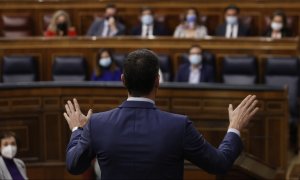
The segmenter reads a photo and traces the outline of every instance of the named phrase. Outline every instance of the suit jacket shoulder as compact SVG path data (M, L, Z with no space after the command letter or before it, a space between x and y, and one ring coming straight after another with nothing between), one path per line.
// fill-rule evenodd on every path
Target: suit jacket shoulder
M95 19L89 28L87 32L87 35L90 36L101 35L102 31L103 31L104 23L104 19L98 20L100 19L96 19L96 21Z
M183 63L185 64L181 64L176 75L175 80L177 82L187 82L189 77L190 68L190 64L188 63Z

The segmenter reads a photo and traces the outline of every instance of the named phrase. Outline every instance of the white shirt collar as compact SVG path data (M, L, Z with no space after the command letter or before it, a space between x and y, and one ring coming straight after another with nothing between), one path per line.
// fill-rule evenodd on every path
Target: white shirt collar
M140 97L129 97L128 96L127 101L140 101L149 102L153 104L154 104L156 103L152 100L148 98Z
M142 36L145 37L148 32L148 35L146 36L153 36L153 24L151 25L142 25Z

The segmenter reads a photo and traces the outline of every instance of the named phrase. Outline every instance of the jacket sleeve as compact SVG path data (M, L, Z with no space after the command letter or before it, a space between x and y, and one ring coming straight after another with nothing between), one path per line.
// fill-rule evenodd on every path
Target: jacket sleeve
M201 135L193 125L191 121L187 120L186 122L184 138L183 142L184 148L184 158L190 161L194 164L201 168L209 173L216 174L225 174L232 166L234 162L241 152L243 148L243 146L240 138L237 134L230 132L226 134L222 142L218 148L215 148L204 139L203 135Z
M117 29L118 29L115 35L125 35L125 31L126 29L125 25L121 24L123 23L118 22L117 25Z
M96 34L97 30L99 27L100 22L96 20L95 20L89 28L86 35L89 36L96 36L99 34Z
M91 163L91 162L95 157L96 156L92 149L91 142L91 138L90 131L91 123L92 117L84 127L82 131L82 129L78 129L73 132L70 139L69 143L67 147L66 156L66 165L69 172L74 175L83 173L86 169L90 167Z
M207 82L215 82L215 73L213 67L214 66L208 65L207 66Z

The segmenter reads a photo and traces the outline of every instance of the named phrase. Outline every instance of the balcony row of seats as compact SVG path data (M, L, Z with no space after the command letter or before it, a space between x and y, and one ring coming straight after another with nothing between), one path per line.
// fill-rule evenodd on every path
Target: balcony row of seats
M221 72L222 82L226 84L245 85L254 85L258 83L258 74L257 61L254 56L241 55L239 56L234 55L232 56L225 56L222 62ZM4 56L2 64L2 82L27 82L39 80L38 73L39 75L38 63L34 56L28 56L13 55L9 56ZM85 58L81 56L58 56L53 59L52 75L54 81L79 81L90 80L87 73L88 69L87 62ZM299 65L298 58L294 57L270 57L265 62L265 67L264 71L265 77L265 84L275 84L280 82L295 83L298 79L294 79L290 82L284 79L282 81L282 76L291 77L299 77ZM171 67L172 63L169 55L165 54L159 54L160 69L163 75L164 81L173 81L174 76ZM203 63L214 68L215 70L216 63L214 54L207 52L202 52L203 59ZM112 55L118 67L122 70L123 61L126 56L125 54L118 53ZM189 64L188 54L183 53L180 57L180 64Z
M108 4L101 16L96 16L93 23L89 22L81 22L85 26L77 27L73 26L71 20L74 20L70 16L67 11L59 10L51 14L45 14L41 23L42 25L36 25L33 20L37 18L29 14L20 13L12 15L6 14L2 14L0 19L2 32L3 36L8 37L19 37L39 35L52 36L74 36L78 35L99 36L106 37L122 35L158 36L163 36L172 35L178 38L203 38L208 35L213 36L221 36L229 38L233 38L245 36L265 36L279 39L283 37L294 37L298 35L298 25L297 18L293 16L286 16L284 12L280 10L274 11L272 15L263 17L264 22L256 23L253 16L241 16L239 8L234 5L230 5L224 9L224 17L225 23L218 22L220 18L205 16L200 16L200 12L194 8L190 8L178 15L177 24L175 19L168 20L167 15L156 15L153 9L148 7L141 10L141 14L136 15L136 22L126 22L124 19L132 21L132 18L118 16L116 7L112 4ZM265 32L258 32L258 24L265 24L261 31ZM43 29L38 30L34 27L37 26Z
M299 60L296 58L278 58L270 58L266 60L264 72L264 80L266 85L281 86L288 86L288 93L290 112L290 122L297 122L298 117L298 104L299 76ZM245 57L229 56L224 58L222 68L222 80L224 84L247 85L255 85L258 79L257 64L256 58L251 56ZM2 69L2 79L4 83L9 82L30 82L39 80L38 73L38 64L35 58L30 56L6 56L3 58ZM53 81L83 81L88 79L87 74L87 61L82 57L60 56L62 57L55 57L53 62L52 73ZM171 63L168 55L159 55L160 67L162 74L166 81L169 81L171 76ZM205 51L203 54L206 63L210 66L215 66L215 62L214 55ZM118 65L122 68L122 63L125 57L125 54L115 54L114 57ZM181 58L182 63L188 63L188 54L182 54Z

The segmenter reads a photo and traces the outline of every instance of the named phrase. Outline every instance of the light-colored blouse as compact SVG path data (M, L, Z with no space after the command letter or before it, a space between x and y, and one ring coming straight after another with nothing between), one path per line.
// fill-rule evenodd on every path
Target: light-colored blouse
M181 24L177 26L175 31L174 33L174 37L179 38L203 38L208 35L206 26L201 25L197 25L195 29L188 29L185 25Z

